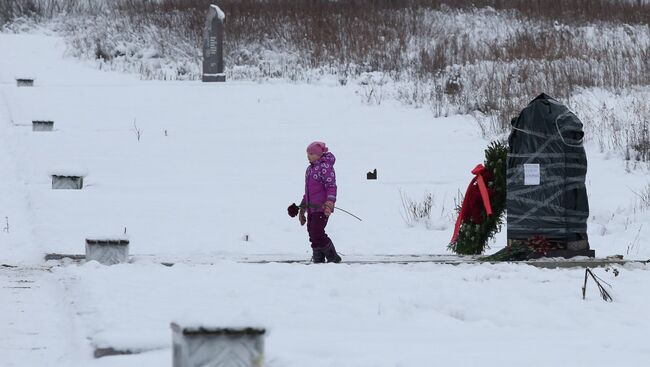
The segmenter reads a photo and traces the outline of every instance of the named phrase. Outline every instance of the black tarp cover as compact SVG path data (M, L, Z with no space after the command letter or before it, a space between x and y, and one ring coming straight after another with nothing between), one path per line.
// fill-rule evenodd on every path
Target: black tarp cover
M587 222L589 211L585 182L587 170L587 161L583 143L583 124L568 108L546 94L541 94L525 107L518 117L512 120L512 129L509 139L509 151L507 161L507 223L508 239L525 240L537 236L542 236L549 240L566 242L587 240Z

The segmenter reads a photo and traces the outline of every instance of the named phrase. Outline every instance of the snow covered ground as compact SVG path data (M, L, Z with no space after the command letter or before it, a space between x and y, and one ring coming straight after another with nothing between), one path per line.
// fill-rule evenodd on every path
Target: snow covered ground
M241 264L231 260L246 254L310 257L306 231L286 215L286 207L301 197L306 160L304 148L312 140L325 140L337 157L338 205L362 217L363 223L337 211L327 228L343 255L444 253L452 230L454 200L465 187L488 142L481 137L476 120L468 115L434 119L430 110L410 108L386 101L379 106L364 106L357 85L340 86L337 81L308 84L231 82L206 85L199 82L140 81L136 76L98 71L87 65L63 56L63 40L49 36L0 34L0 229L0 263L18 267L1 267L0 360L8 366L152 366L171 365L171 321L189 317L220 325L243 320L268 326L267 361L269 366L335 366L510 365L513 357L535 366L568 365L576 366L641 365L650 355L650 348L642 341L650 328L645 312L650 285L646 266L626 266L617 277L601 269L596 272L613 285L614 303L603 303L591 283L586 302L580 295L584 269L546 270L509 264L473 266L415 265L336 265ZM649 185L646 168L631 169L617 156L599 150L594 140L586 146L590 165L587 184L592 214L589 224L590 243L599 256L619 254L638 259L650 258L650 214L635 195ZM185 263L166 268L145 258L120 266L43 263L44 253L83 253L85 237L125 234L131 239L131 254L214 259L213 265ZM432 192L435 206L430 225L407 226L404 221L400 191L417 200ZM83 191L52 190L49 173L88 172ZM92 347L113 347L145 352L135 355L92 359ZM55 132L31 132L31 120L54 119ZM17 88L14 77L36 77L35 88ZM498 236L491 251L498 250L504 242L505 231ZM366 172L378 169L378 181L365 180Z

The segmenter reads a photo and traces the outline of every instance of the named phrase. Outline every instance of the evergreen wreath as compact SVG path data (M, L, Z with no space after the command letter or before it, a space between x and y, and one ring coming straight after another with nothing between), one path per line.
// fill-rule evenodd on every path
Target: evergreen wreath
M462 216L456 240L449 244L448 248L457 254L464 255L480 255L488 248L488 241L501 230L503 223L503 216L506 205L506 164L508 148L506 144L496 141L491 143L485 151L485 164L486 173L483 177L489 193L489 199L493 214L488 216L480 197L474 198L464 198L464 202L455 209L460 216L463 203L469 206L467 210L468 215Z

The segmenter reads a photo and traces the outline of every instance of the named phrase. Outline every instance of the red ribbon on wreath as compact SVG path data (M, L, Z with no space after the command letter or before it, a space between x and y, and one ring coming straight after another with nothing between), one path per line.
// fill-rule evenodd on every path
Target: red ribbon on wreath
M470 172L475 175L467 189L455 227L451 243L455 243L458 237L460 229L462 223L471 219L474 224L481 224L483 221L482 210L484 207L488 216L493 214L490 202L490 195L485 181L492 179L493 174L480 163Z

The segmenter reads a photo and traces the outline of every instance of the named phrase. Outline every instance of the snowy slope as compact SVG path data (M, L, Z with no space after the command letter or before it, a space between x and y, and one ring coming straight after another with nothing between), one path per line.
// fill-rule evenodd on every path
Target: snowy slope
M614 304L601 301L593 283L588 284L587 301L582 301L580 291L585 270L539 270L517 265L455 266L448 265L300 266L273 264L255 267L220 261L212 267L175 266L168 268L155 264L121 265L109 268L92 264L56 270L55 276L75 279L70 286L72 296L80 300L75 305L95 344L100 347L132 348L155 351L135 358L124 358L121 365L165 365L171 359L169 320L188 319L223 325L242 320L268 327L267 366L329 366L372 367L439 365L470 366L510 366L513 358L524 360L527 366L607 366L613 364L640 366L650 353L642 338L650 327L650 321L644 316L649 286L647 271L626 269L617 277L601 270L597 273L614 285Z
M286 216L286 206L302 197L306 144L315 139L327 141L338 158L339 205L365 219L361 223L341 213L331 221L331 231L343 253L393 252L400 253L443 252L450 235L451 211L456 193L469 180L468 172L481 157L486 142L478 138L476 123L467 116L433 120L429 112L391 105L380 108L363 106L354 89L317 85L233 83L206 85L196 82L140 82L127 77L96 71L97 78L89 75L92 70L69 61L48 62L56 53L54 45L15 46L15 57L4 60L2 80L16 126L11 132L16 159L31 161L19 166L32 200L36 241L45 251L80 252L85 235L123 233L125 226L133 241L133 253L211 253L215 252L304 253L307 249L306 232ZM428 190L436 195L437 216L444 210L444 231L410 230L402 223L399 189L418 199ZM48 172L58 167L88 170L87 189L80 192L51 191ZM38 86L32 89L11 87L14 70L27 67L20 59L35 59L43 64L30 66ZM33 134L29 125L32 119L55 119L55 133ZM44 42L35 37L4 36L6 48L18 38L37 43ZM364 174L377 167L380 180L369 183ZM139 142L134 131L134 119L142 134ZM251 242L242 243L243 234L249 234Z
M0 232L0 262L35 269L29 276L41 282L32 296L20 296L14 288L3 288L1 313L0 339L11 339L18 343L0 351L10 365L157 366L171 364L169 321L190 316L219 324L243 319L269 326L268 357L269 366L417 366L439 364L500 366L514 355L525 359L544 350L554 350L526 362L531 365L607 366L622 360L633 366L648 358L650 351L641 341L650 327L644 314L648 287L646 267L622 269L618 277L599 271L615 288L613 305L602 302L592 287L586 302L579 299L583 270L543 270L506 264L497 266L375 265L312 266L239 264L224 259L209 265L178 264L169 268L144 260L109 268L95 264L58 266L46 273L41 256L49 252L82 253L84 237L125 233L132 239L131 253L200 258L233 258L246 254L281 254L309 258L306 230L286 216L286 206L301 198L306 160L304 148L311 140L326 140L337 157L338 205L364 218L363 223L336 211L328 228L342 254L444 253L452 230L454 198L470 182L470 170L482 160L486 145L472 116L433 119L429 110L409 108L387 102L377 106L365 106L355 86L340 87L337 83L302 84L229 82L224 84L139 81L135 76L98 71L75 60L63 58L63 41L50 36L0 34L0 189L0 225L8 216L10 232ZM648 184L647 172L640 169L627 172L623 161L599 152L594 143L587 147L590 167L588 185L592 215L589 230L591 244L600 256L619 254L641 259L650 257L648 211L640 209L634 192ZM400 190L418 200L428 191L436 195L432 226L408 227L402 219ZM50 171L87 170L84 191L51 190ZM140 355L91 359L90 346L154 350ZM54 119L55 132L32 133L32 119ZM36 77L35 88L16 88L13 78L26 75ZM31 340L16 338L20 330L42 330ZM378 168L379 181L366 181L365 172ZM41 353L20 354L34 345L44 347ZM2 272L2 284L9 284L14 273ZM501 232L492 250L501 248L505 237ZM13 317L25 313L42 315L39 319ZM138 141L135 126L142 132Z
M85 236L126 233L133 239L133 253L306 253L305 231L287 217L284 208L301 197L306 143L318 139L327 141L338 157L339 205L365 219L361 223L340 212L332 219L330 230L342 253L444 253L451 231L454 200L469 182L471 168L482 160L487 141L480 138L474 119L463 116L433 119L430 112L385 103L381 106L363 106L353 86L235 83L206 85L196 82L140 82L132 76L96 71L70 60L61 59L61 40L36 36L2 35L2 47L11 50L12 57L1 59L3 93L11 109L14 128L3 131L15 162L31 162L17 165L17 174L32 205L28 213L20 210L4 214L19 227L19 215L31 215L32 236L42 252L80 252ZM640 169L626 174L623 162L601 156L593 144L587 147L590 159L588 182L593 219L590 231L592 246L602 255L626 254L638 231L640 243L649 240L650 229L636 225L649 215L635 211L636 193L647 184L647 173ZM418 201L427 191L435 194L433 228L408 228L402 220L400 190ZM82 168L88 172L86 191L76 192L50 190L50 171ZM32 134L32 119L55 119L55 133ZM14 76L24 74L36 77L36 89L12 87ZM379 181L366 181L365 172L378 168ZM636 255L650 258L650 248L641 246ZM500 248L504 238L501 234L494 248ZM246 243L241 240L246 233L252 241ZM138 142L134 123L142 134ZM628 224L623 229L618 225L620 220ZM606 218L613 216L611 227Z

